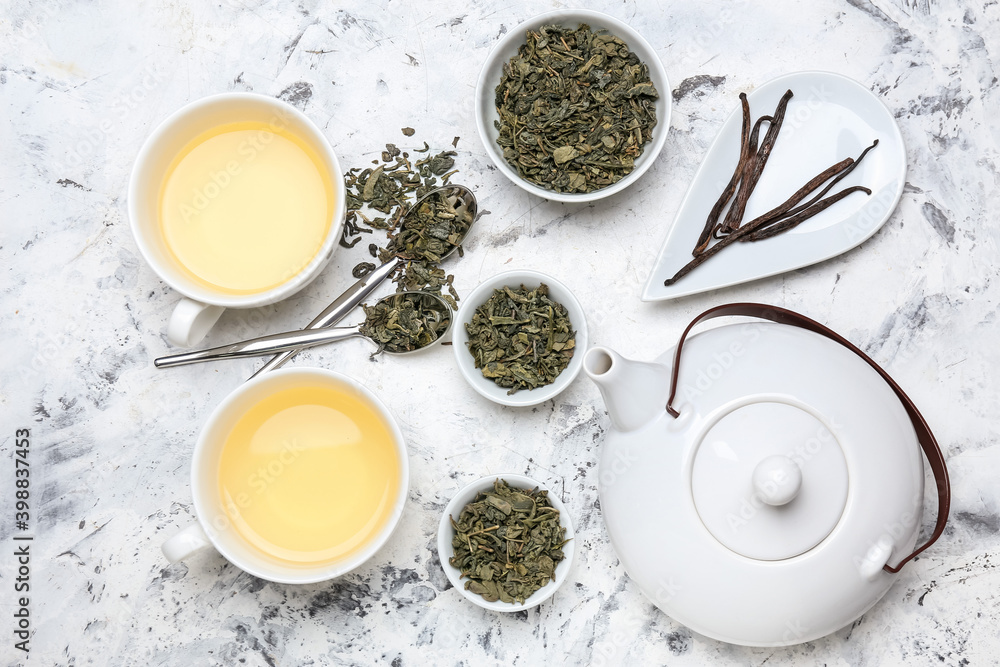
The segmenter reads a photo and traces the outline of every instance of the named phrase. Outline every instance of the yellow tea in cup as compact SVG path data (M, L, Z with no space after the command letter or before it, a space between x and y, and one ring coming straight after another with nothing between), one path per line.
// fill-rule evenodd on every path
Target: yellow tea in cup
M189 278L216 291L233 294L250 294L267 291L285 282L306 267L319 252L330 229L335 206L333 184L314 148L279 123L241 122L214 127L189 142L174 159L166 173L159 196L159 222L166 248Z
M319 384L283 388L262 398L239 417L227 435L219 459L219 490L221 502L230 522L246 543L271 557L299 565L313 565L347 558L365 548L382 530L391 517L401 484L401 465L392 430L373 406L355 393Z

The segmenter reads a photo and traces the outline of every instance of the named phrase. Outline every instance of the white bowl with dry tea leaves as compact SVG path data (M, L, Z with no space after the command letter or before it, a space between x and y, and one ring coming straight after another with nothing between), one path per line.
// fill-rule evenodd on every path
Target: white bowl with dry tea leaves
M475 111L478 132L488 155L502 173L527 192L546 199L565 202L588 202L618 193L636 181L652 165L663 146L669 130L672 96L665 70L651 45L628 24L595 10L555 10L527 20L502 38L489 54L477 82Z
M553 277L533 270L515 270L498 274L482 282L462 301L453 331L453 345L457 363L461 373L475 391L493 401L504 405L520 407L536 405L554 397L565 389L580 372L588 342L587 324L582 306L569 289Z
M546 491L539 482L523 475L501 474L482 478L462 488L447 505L438 528L438 551L440 560L447 577L466 599L483 608L503 612L522 611L535 606L550 598L567 579L575 556L574 530L566 508L557 496Z

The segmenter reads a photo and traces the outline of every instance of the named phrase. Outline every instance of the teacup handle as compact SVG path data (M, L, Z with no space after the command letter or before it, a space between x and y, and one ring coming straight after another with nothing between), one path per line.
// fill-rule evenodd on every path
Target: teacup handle
M171 564L175 563L188 557L198 550L212 544L200 524L196 522L188 526L165 541L161 547L163 554Z
M182 298L175 307L168 324L167 336L170 343L180 347L193 347L201 341L223 313L224 307L206 304L187 298Z

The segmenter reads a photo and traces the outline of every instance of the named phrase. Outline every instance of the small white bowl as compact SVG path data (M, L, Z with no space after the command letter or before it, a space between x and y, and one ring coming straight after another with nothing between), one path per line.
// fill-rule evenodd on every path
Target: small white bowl
M495 46L485 61L477 83L475 112L478 132L489 156L501 172L525 191L548 200L579 203L593 201L618 193L636 181L652 164L662 149L669 131L672 102L671 88L664 68L654 50L644 38L627 24L603 13L589 10L574 9L548 12L534 17L514 28ZM499 119L495 105L495 88L500 82L503 67L525 42L525 33L545 25L556 24L575 29L581 23L585 23L595 30L604 29L623 40L634 54L648 66L650 79L660 95L655 104L657 119L651 142L646 144L642 155L636 160L633 171L616 183L589 193L560 193L537 186L525 180L508 164L496 142L499 134L493 123Z
M462 300L462 305L455 315L456 321L453 331L453 346L459 370L474 390L486 398L503 405L522 407L536 405L554 397L565 389L577 376L582 368L588 342L587 324L582 306L569 289L551 276L533 270L514 270L498 274L484 281ZM553 383L533 389L522 389L508 396L508 389L499 386L494 381L483 376L481 369L476 368L475 361L467 346L469 338L466 327L471 321L476 309L487 301L492 295L494 290L507 286L515 290L522 285L531 290L543 283L548 286L550 298L564 306L567 310L571 325L576 333L574 354L568 366L558 375Z
M569 540L563 548L564 558L556 566L554 579L526 599L524 603L488 602L484 598L465 589L466 580L461 578L461 571L448 562L454 554L452 543L454 532L448 517L454 516L456 520L466 505L473 501L478 493L493 488L495 480L502 479L511 487L530 490L536 487L542 490L547 489L537 481L519 474L500 474L481 478L461 489L452 499L446 507L440 522L437 537L439 558L446 575L455 588L467 599L480 607L501 612L514 612L529 609L550 598L567 579L575 554L575 544L573 526L565 506L550 490L548 497L551 504L559 513L561 526L565 529L565 538Z

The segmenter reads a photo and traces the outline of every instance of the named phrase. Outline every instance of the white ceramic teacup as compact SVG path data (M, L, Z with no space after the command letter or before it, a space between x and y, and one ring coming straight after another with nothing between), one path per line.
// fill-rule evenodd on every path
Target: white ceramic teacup
M402 433L389 411L376 396L353 379L335 372L316 368L291 368L276 370L249 380L232 393L212 412L201 432L193 452L191 468L192 493L197 521L166 540L162 546L163 553L170 563L185 559L201 549L211 546L232 563L252 575L275 582L297 584L313 583L338 577L358 567L373 555L386 543L400 519L408 493L409 468L406 448ZM222 500L219 471L221 453L227 436L236 421L251 407L267 396L283 389L317 384L328 386L350 394L368 404L391 431L398 457L400 480L383 526L363 546L342 559L318 564L300 564L275 557L251 545L232 524ZM279 476L282 466L295 464L276 456L270 474Z
M250 308L271 304L292 295L317 277L330 258L342 233L345 211L343 176L338 160L325 136L306 116L290 105L272 97L249 93L226 93L200 99L178 110L159 125L144 143L135 161L128 188L128 210L132 232L141 253L149 265L165 282L184 296L173 312L168 327L168 338L172 344L187 347L195 345L205 336L227 307ZM250 294L227 293L195 281L179 264L167 247L160 227L159 212L161 189L173 159L195 138L214 127L239 122L263 123L275 129L286 130L300 138L312 148L330 179L333 191L332 217L320 249L306 266L275 287Z

